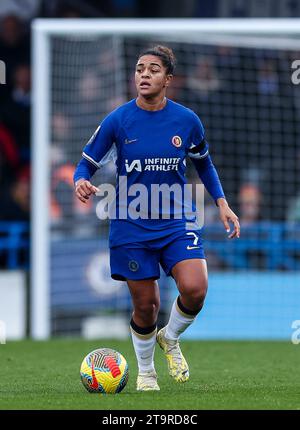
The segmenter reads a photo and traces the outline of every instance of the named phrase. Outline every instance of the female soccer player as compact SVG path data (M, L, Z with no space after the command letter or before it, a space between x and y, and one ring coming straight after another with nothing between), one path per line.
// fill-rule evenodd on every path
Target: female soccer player
M117 181L116 205L118 214L110 223L110 261L112 278L126 281L132 298L133 312L130 324L133 344L138 364L137 391L159 390L153 359L156 340L165 354L170 375L178 382L186 382L189 377L189 367L179 347L179 336L191 325L202 308L207 290L207 268L199 230L188 230L186 216L176 217L177 212L171 208L168 219L160 204L153 218L124 216L124 211L134 199L128 195L126 203L118 200L123 191ZM171 49L163 46L157 46L140 54L136 65L135 78L137 97L113 111L104 119L84 149L82 158L74 174L75 194L84 203L99 190L91 184L90 179L97 169L113 156L117 166L117 178L126 178L128 188L133 185L147 191L150 202L153 184L179 185L183 187L185 183L186 156L190 157L205 187L215 201L220 213L220 217L230 238L239 237L240 229L238 218L228 205L218 175L210 157L202 123L193 111L167 98L166 91L171 82L175 64L175 58ZM160 302L157 280L160 276L159 263L167 275L174 277L179 293L172 307L168 324L157 333L156 324ZM230 234L230 221L234 228ZM170 202L175 204L175 196Z

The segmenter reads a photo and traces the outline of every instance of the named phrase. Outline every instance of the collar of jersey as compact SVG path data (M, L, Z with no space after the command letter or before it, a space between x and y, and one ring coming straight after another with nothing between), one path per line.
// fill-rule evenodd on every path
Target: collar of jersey
M151 114L151 115L159 113L164 111L167 110L167 109L169 105L169 100L166 96L166 102L165 106L161 109L153 111L147 110L142 108L138 106L137 101L137 99L134 99L135 105L137 109L143 112L145 112Z

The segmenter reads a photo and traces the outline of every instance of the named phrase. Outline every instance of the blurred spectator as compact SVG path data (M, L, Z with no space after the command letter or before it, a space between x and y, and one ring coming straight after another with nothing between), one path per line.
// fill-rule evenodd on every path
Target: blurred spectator
M114 97L113 84L107 81L112 78L112 73L107 73L110 63L103 70L91 69L86 70L76 82L76 86L74 92L73 91L74 102L69 112L71 118L74 118L74 130L78 128L77 139L79 138L80 152L82 149L82 145L88 137L87 135L80 135L84 130L82 126L84 123L84 128L89 127L91 133L95 130L104 117L109 112L111 107L116 108L122 100L118 97ZM102 103L98 103L101 96Z
M30 69L27 64L23 64L18 66L15 71L14 78L14 85L12 93L12 99L17 103L26 107L30 106L31 77Z
M122 95L118 95L120 96L111 97L108 101L107 104L107 108L109 112L113 110L122 105L122 104L126 102L126 101Z
M15 15L8 15L1 18L0 25L0 59L4 61L6 65L7 83L7 91L12 87L13 73L14 69L21 63L25 63L29 64L30 60L30 42L28 30L21 19Z
M4 124L9 128L15 139L20 151L21 160L24 162L28 162L30 157L30 122L31 84L30 69L28 65L24 64L20 64L16 68L13 75L14 80L13 83L13 88L9 98L4 105L1 106L0 111L0 115L2 118Z
M52 145L50 149L51 167L51 199L50 210L52 223L60 224L66 217L70 219L74 215L73 210L73 202L74 198L73 194L73 175L75 166L65 161L66 157L64 151L60 146ZM62 117L57 116L58 119Z
M92 213L93 203L91 199L85 204L81 203L76 197L74 191L73 175L74 173L75 165L66 160L66 156L63 148L53 145L51 148L51 184L50 207L51 222L57 233L61 230L64 235L67 234L81 227L75 223L79 220L81 224L81 220Z
M242 226L248 226L253 224L259 220L260 218L261 205L262 197L260 189L255 184L247 183L242 185L239 191L238 197L239 203L239 216L240 222Z
M97 102L99 98L99 94L103 86L102 83L102 79L96 72L92 70L87 70L84 74L79 82L78 88L79 90L79 96L82 101L84 107L90 110L90 103Z
M186 81L186 76L180 71L176 70L172 81L172 85L167 89L167 97L171 99L176 102L180 103L182 99L184 96Z
M16 144L15 140L13 136L10 132L4 125L0 123L0 180L2 187L2 193L5 192L6 188L15 178L20 161L18 148Z
M25 30L22 20L18 16L11 14L1 17L1 30L0 34L1 48L4 49L6 48L8 51L19 48L23 43L23 38ZM12 59L12 52L11 57Z
M12 183L8 189L8 193L5 194L2 198L1 204L0 219L7 221L29 221L30 215L30 172L29 167L24 167L19 173L16 180Z
M220 89L220 81L218 77L216 69L214 66L212 58L206 56L202 56L196 63L196 66L193 74L188 77L187 81L187 85L189 89L197 93L200 99L205 99L209 97L210 93L215 92Z
M68 141L70 141L71 135L71 123L70 118L61 112L57 111L53 113L52 118L52 129L51 127L52 135L52 140L54 148L57 146L63 145Z
M279 79L278 74L276 70L274 62L270 59L265 59L260 65L258 72L258 93L262 95L269 96L278 94L279 90Z
M219 75L214 63L213 56L207 54L197 58L186 59L189 64L195 64L195 67L188 67L191 71L190 75L186 77L185 94L186 105L199 115L203 122L206 129L212 132L216 129L219 130L224 126L224 121L222 105L222 92L224 89L222 86L223 82L219 79ZM210 141L210 134L206 136ZM228 104L228 110L230 107Z

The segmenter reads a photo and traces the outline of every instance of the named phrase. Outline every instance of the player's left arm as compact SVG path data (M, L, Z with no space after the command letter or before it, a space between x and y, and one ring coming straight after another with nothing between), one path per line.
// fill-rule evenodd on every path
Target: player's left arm
M219 208L220 214L220 218L223 223L225 228L228 234L229 232L229 236L228 236L230 239L235 237L239 238L240 236L240 226L238 216L232 211L227 202L225 198L219 198L216 202ZM233 231L230 234L230 230L230 222L232 222L234 227Z
M196 122L192 136L192 142L188 150L188 154L204 186L214 200L219 209L220 218L223 223L226 230L229 234L228 238L240 237L240 226L238 217L230 208L227 201L220 181L219 176L210 156L208 144L204 136L204 129L199 118L197 117ZM230 223L233 223L233 231L230 233Z

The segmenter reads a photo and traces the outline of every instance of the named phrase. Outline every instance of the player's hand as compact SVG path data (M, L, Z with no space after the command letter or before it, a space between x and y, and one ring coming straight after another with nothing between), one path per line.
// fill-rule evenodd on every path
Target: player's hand
M235 237L238 238L240 237L240 226L238 218L236 214L232 211L228 205L227 201L223 198L219 199L218 199L217 203L220 211L220 218L223 223L226 230L226 231L231 234L227 237L231 239ZM230 226L229 222L232 222L234 227L233 231L230 233Z
M75 184L75 193L77 197L81 202L86 203L91 195L93 195L100 191L99 190L99 189L93 185L87 180L83 179L79 179Z

